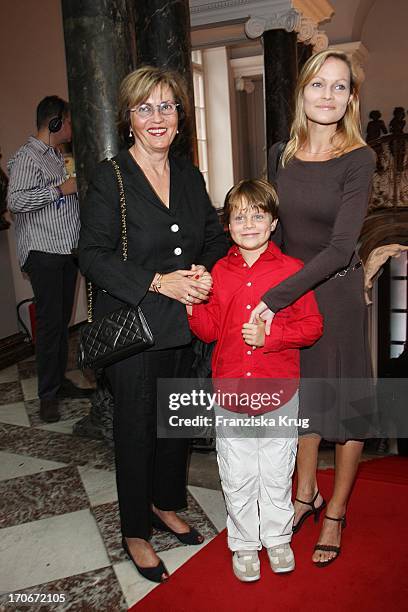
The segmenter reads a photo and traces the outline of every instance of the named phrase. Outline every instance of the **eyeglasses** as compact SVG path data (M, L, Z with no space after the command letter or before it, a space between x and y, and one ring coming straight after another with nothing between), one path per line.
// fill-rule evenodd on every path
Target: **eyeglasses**
M233 223L237 225L248 224L246 225L252 224L261 223L268 219L267 214L260 212L250 214L246 214L240 213L232 214L230 218L230 223Z
M140 118L145 119L151 117L154 113L155 109L157 108L160 114L166 116L171 115L175 113L180 104L167 101L163 101L158 105L153 105L149 103L144 103L128 110L131 112L135 112Z

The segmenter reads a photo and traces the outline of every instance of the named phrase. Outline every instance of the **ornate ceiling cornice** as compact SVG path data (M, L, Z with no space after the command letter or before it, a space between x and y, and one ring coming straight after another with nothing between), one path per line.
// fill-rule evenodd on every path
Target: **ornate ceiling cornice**
M296 32L300 42L313 45L315 51L324 50L328 45L328 39L324 32L318 29L319 22L330 18L334 12L328 0L275 0L221 0L210 2L202 0L190 0L190 7L191 23L192 27L214 24L220 25L224 22L238 20L246 20L245 31L247 36L254 39L260 37L266 31L272 29L283 29L289 32Z

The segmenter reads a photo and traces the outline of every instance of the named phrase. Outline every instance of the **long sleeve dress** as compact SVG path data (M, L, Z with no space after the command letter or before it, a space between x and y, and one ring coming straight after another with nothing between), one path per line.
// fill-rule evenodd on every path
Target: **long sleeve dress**
M266 293L262 298L272 311L276 312L290 304L310 289L314 289L319 308L324 318L324 334L314 345L301 351L301 370L302 382L300 398L301 417L310 418L310 430L320 434L326 439L343 442L349 439L359 439L371 435L375 409L371 380L371 364L368 339L367 312L363 289L363 273L356 250L358 240L368 205L375 162L373 152L367 147L358 148L339 157L320 162L307 162L294 158L283 168L275 170L279 146L273 145L270 156L270 175L277 188L280 204L279 208L280 222L276 239L285 253L306 263L301 270Z

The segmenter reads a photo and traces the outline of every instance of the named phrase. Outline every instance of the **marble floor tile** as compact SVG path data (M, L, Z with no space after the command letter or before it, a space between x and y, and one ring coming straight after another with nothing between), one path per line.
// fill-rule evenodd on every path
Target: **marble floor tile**
M216 451L202 452L195 451L191 453L190 458L188 478L188 482L190 485L217 490L221 490L221 487L218 468Z
M71 418L73 419L62 420L55 423L49 423L36 426L39 430L40 429L47 431L52 431L60 433L72 435L74 426L80 418Z
M87 398L81 399L70 399L60 399L58 403L62 421L73 419L78 420L88 414L90 409L90 402ZM39 412L40 408L40 400L36 399L25 402L26 410L30 420L31 425L35 427L44 425L44 423L40 418Z
M38 399L38 381L36 376L29 378L23 379L20 381L24 396L24 400L27 401Z
M27 360L22 361L17 364L18 366L19 377L21 380L36 377L37 373L35 357L32 357Z
M18 366L17 365L13 365L11 366L1 370L0 373L0 383L11 382L13 382L19 380Z
M0 543L0 557L2 561L2 570L0 574L0 592L14 592L34 586L109 566L109 561L104 546L94 519L88 509L76 512L2 529Z
M76 467L72 466L65 467L0 482L0 498L3 502L0 512L0 524L2 528L35 521L58 515L75 512L89 507L89 501Z
M68 611L73 612L126 612L128 607L114 571L111 567L104 568L37 585L33 588L18 591L20 593L28 595L33 592L41 594L46 603L48 596L52 602L52 597L58 595L64 595L65 602L29 604L29 612L48 612L54 610L60 612ZM0 611L3 604L5 610L17 609L6 604L10 601L10 593L5 593L0 598ZM27 603L21 610L28 611Z
M227 516L224 499L222 492L216 490L203 488L201 487L189 486L188 489L200 506L204 512L214 525L219 533L221 531L226 527L226 518Z
M146 580L139 574L130 561L115 564L113 567L129 607L133 605L139 601L155 588L160 586ZM186 562L206 546L210 540L206 540L199 546L183 546L160 552L160 556L169 572L173 573ZM193 603L190 610L194 610Z
M27 413L24 402L16 402L18 403L0 405L0 422L28 427L30 426L30 422Z
M6 382L0 383L0 405L10 404L20 402L24 400L24 398L20 381L13 381L11 382Z
M116 563L128 558L122 548L118 504L116 503L109 503L93 507L92 510L96 520L112 563ZM188 507L185 511L177 512L185 521L192 525L207 539L214 537L217 532L215 528L206 516L192 496L188 494ZM153 530L153 534L150 541L154 549L159 552L177 547L184 546L170 533Z
M7 480L56 469L64 466L67 464L58 462L35 458L25 455L2 451L0 451L0 481Z
M78 465L87 465L91 468L97 469L114 470L113 452L103 442L35 428L28 428L0 423L0 450L26 455L47 460Z
M115 472L111 471L98 470L90 469L86 466L80 466L78 470L89 499L90 505L92 506L96 506L117 501L117 492Z

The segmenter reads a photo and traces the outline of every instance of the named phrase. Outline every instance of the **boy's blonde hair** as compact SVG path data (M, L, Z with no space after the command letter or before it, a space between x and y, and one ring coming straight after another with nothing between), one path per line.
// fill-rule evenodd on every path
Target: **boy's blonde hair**
M228 225L232 211L238 208L242 208L243 202L248 207L258 209L271 214L273 220L278 219L278 196L273 186L265 180L261 179L243 179L230 189L225 198L222 219L225 225Z

